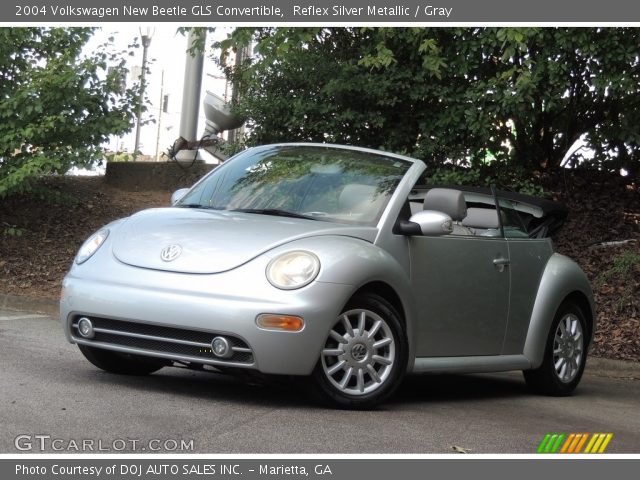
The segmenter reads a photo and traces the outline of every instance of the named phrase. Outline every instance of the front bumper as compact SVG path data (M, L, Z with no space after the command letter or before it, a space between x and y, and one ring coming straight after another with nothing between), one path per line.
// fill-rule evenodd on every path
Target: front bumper
M64 280L60 306L60 318L68 341L122 352L146 355L172 361L254 369L266 374L307 375L312 372L328 334L353 291L353 287L342 284L315 282L299 290L289 291L278 290L267 282L263 271L270 258L265 257L228 272L212 275L192 275L135 268L115 261L101 262L99 258L93 259L87 265L75 266ZM256 325L256 317L262 313L294 315L304 318L304 328L298 332L263 330ZM217 335L228 336L241 355L222 360L206 350L208 339ZM82 339L74 326L80 316L98 319L108 332L96 335L96 339ZM125 330L128 334L109 335L108 330ZM163 339L181 339L177 344L161 343Z

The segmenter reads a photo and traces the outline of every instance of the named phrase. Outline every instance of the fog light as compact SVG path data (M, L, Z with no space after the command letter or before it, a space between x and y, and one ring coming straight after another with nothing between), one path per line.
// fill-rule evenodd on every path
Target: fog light
M79 320L77 325L78 331L81 336L85 338L93 338L95 334L92 322L88 318L84 317Z
M304 326L304 322L301 317L289 315L265 314L261 314L256 319L257 325L262 328L267 329L290 331L296 332L302 330Z
M222 358L228 358L232 356L233 352L228 340L223 337L215 337L212 342L212 350L215 356Z

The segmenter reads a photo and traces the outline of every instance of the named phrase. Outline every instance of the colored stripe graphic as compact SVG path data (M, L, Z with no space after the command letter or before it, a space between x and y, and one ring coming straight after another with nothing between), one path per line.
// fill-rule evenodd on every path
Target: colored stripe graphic
M560 447L560 446L566 435L564 434L558 434L558 436L556 440L551 449L550 453L557 453L557 452Z
M580 450L581 452L583 446L587 440L589 436L589 434L587 433L582 433L581 435L582 437L578 444L576 445L575 450L571 453L580 453Z
M585 453L590 453L591 449L595 443L597 439L597 434L594 434L589 441L585 449Z
M602 444L598 453L604 453L605 450L611 440L613 436L613 434L611 433L607 433L605 439Z
M563 433L547 433L544 437L537 449L537 453L556 453L566 435Z
M604 453L613 436L613 433L596 433L592 434L586 433L547 433L538 446L537 453L554 454L554 453L571 454L586 453L595 454ZM583 450L586 442L586 446Z
M588 433L571 433L568 437L562 448L559 453L578 453L588 437Z
M552 434L545 434L537 449L537 453L544 453L544 449L548 440L551 435Z
M560 451L560 453L567 453L567 452L570 448L572 444L575 441L576 437L576 433L572 433L568 435L568 436Z
M603 453L605 450L613 435L614 434L608 433L595 433L592 437L587 446L584 453Z
M554 434L549 433L544 436L544 437L542 441L539 445L537 451L537 453L546 453L546 449L548 444L550 443L551 439Z

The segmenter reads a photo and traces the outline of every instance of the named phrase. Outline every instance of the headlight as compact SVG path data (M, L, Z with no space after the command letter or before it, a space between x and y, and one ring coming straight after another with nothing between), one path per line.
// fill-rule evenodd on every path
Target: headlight
M315 279L319 272L320 266L320 260L313 254L306 251L292 251L281 255L273 259L267 267L266 272L267 278L272 285L278 288L287 290L300 288L308 284Z
M86 240L79 250L75 260L77 264L82 264L92 256L101 246L108 236L110 230L102 229L94 234Z

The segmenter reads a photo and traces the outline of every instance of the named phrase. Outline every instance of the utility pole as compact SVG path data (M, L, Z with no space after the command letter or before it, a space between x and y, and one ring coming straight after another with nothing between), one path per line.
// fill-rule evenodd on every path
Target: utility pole
M198 52L192 53L187 50L185 66L184 84L180 125L180 137L188 141L196 141L198 118L204 59L204 52ZM193 28L191 29L188 36L188 41L187 49L192 47L197 38ZM203 30L202 35L207 35Z
M141 39L143 50L142 67L140 77L140 90L139 103L137 109L137 121L135 142L134 151L134 162L139 150L141 125L142 107L144 99L144 94L146 85L145 82L147 58L148 49L151 42L152 36L151 29L147 27L146 34L142 34L142 30L140 28Z
M162 116L164 109L164 89L163 91L164 83L164 68L161 73L160 99L159 106L157 129L156 149L155 156L155 161L158 162L160 153L159 148L161 129L161 124Z

